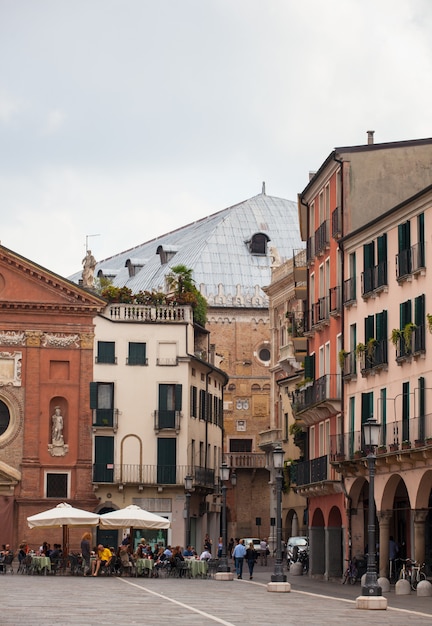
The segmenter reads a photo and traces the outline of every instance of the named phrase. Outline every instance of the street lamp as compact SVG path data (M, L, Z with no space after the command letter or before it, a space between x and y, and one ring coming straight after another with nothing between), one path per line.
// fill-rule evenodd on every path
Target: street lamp
M362 588L362 596L382 596L382 590L377 581L375 545L376 547L375 534L375 504L374 487L375 465L376 460L375 449L379 444L380 432L380 425L375 419L370 418L362 425L364 443L368 451L367 459L368 463L369 481L369 501L368 524L368 553L367 568L365 584Z
M185 540L185 550L191 544L191 540L190 517L190 504L191 492L193 488L193 477L189 475L186 475L184 481L185 485L186 497L186 517Z
M274 573L271 577L271 582L286 582L287 578L283 572L282 557L282 544L281 511L282 487L282 471L284 460L284 451L279 443L273 448L273 465L275 470L277 470L276 477L276 486L277 490L276 497L276 559L274 569Z
M226 500L226 496L227 488L226 483L229 479L230 475L230 467L226 463L222 463L220 470L220 478L222 485L222 553L220 561L218 568L218 572L230 572L230 568L227 561L227 529Z

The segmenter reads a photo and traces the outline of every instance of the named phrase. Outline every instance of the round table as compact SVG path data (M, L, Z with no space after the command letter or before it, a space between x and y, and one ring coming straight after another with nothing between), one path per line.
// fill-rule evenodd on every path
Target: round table
M137 575L142 575L146 569L150 571L153 570L154 565L154 561L152 559L144 558L140 558L136 560L135 565Z

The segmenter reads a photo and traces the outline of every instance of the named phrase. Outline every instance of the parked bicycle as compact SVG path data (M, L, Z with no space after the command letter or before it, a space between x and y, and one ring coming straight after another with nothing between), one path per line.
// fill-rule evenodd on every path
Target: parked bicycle
M352 559L345 559L348 563L347 568L345 571L342 581L342 584L346 584L347 582L352 585L356 583L358 575L358 570L355 557Z
M422 580L426 580L426 575L424 571L425 563L421 564L417 563L415 560L409 559L400 559L402 562L402 567L399 574L399 580L408 580L412 589L416 591L418 583Z

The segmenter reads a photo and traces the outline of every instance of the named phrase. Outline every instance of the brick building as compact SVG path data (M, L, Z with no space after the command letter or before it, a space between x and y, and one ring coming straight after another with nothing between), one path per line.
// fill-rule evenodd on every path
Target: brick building
M54 506L61 501L66 501L77 507L92 510L97 502L93 494L91 467L92 455L90 431L91 417L89 402L89 385L93 375L93 318L104 306L103 300L27 259L1 246L0 253L0 543L9 543L15 547L25 538L31 545L39 545L45 537L45 531L34 530L29 531L26 520L28 516ZM50 542L62 541L61 529L50 531ZM71 542L78 540L71 533Z

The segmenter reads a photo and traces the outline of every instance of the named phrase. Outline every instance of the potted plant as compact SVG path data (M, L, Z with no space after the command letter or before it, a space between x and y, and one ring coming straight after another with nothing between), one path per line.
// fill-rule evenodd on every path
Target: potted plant
M432 333L432 314L427 313L426 316L427 324L429 332Z
M346 350L343 349L339 351L338 355L339 365L342 370L344 367L345 359L348 353Z
M413 331L417 328L416 324L412 323L413 322L408 322L404 327L403 331L403 335L405 346L405 348L407 352L411 351L412 345L412 335Z
M384 445L379 445L377 449L377 454L383 454L387 452L387 447Z
M427 446L432 446L432 437L430 436L425 438L425 443Z
M424 446L425 444L424 438L420 438L422 439L416 439L415 442L415 448L419 448Z
M364 455L364 454L362 450L356 450L354 453L354 459L361 459Z
M356 355L359 360L365 352L366 350L366 345L363 343L358 343L356 347Z
M366 349L367 356L371 359L373 358L375 352L375 348L378 342L375 338L371 337L372 338L369 338L367 342Z
M402 335L402 331L400 329L396 328L393 328L391 332L391 341L394 346L397 347Z
M399 447L398 443L394 442L389 445L390 452L394 452L398 450L399 448Z
M406 450L411 448L411 442L408 440L403 440L402 443L402 449Z

